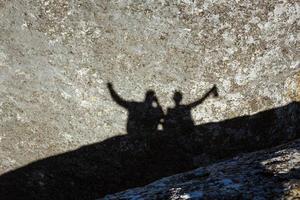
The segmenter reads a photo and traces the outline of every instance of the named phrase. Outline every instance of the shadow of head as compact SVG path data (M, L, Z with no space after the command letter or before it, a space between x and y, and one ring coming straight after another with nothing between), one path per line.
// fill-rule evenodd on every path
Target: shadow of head
M179 91L175 91L173 97L173 99L176 105L179 105L182 100L183 96L181 92Z
M148 90L145 94L145 100L143 100L147 103L150 103L157 100L155 93L153 90Z

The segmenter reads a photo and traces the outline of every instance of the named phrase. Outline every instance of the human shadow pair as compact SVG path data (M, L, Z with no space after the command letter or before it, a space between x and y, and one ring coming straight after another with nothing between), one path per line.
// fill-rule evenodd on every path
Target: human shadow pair
M158 130L159 123L161 124L164 132L181 133L189 133L193 131L194 127L194 122L192 118L191 109L199 105L208 97L212 94L214 97L218 97L218 93L216 85L215 85L199 99L192 103L188 104L181 104L182 98L182 93L179 91L175 91L173 97L174 102L175 106L167 109L167 113L165 115L153 90L148 90L145 95L145 98L143 102L129 101L125 100L117 94L113 87L112 83L106 83L112 98L116 103L124 108L128 110L127 129L127 134L146 134L153 133Z

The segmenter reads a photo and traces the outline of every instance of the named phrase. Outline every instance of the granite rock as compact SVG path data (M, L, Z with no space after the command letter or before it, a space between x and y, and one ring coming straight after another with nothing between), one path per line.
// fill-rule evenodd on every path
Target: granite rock
M126 99L143 101L145 90L154 89L164 110L173 104L171 98L175 89L183 91L184 102L190 102L197 98L214 84L218 87L220 96L216 99L209 99L192 112L196 124L222 120L265 110L284 105L292 101L299 101L300 96L299 51L299 4L296 0L274 1L255 1L245 0L215 1L211 0L195 1L186 0L178 1L103 1L29 0L25 1L11 0L0 0L0 174L20 167L38 159L64 152L120 134L125 134L126 111L116 105L110 97L105 84L109 81L113 82L119 94Z
M161 179L143 187L129 189L123 192L105 196L103 199L108 200L122 199L127 200L144 199L142 200L163 199L175 200L194 199L200 200L203 199L268 199L283 199L290 200L300 198L300 139L291 143L267 150L255 152L236 157L232 159L210 165L206 167L201 167L194 170Z

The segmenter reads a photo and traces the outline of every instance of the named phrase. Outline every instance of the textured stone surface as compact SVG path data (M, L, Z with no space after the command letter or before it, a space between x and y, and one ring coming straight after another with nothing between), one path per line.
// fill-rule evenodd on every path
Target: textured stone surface
M257 152L233 158L233 159L211 165L207 167L203 167L187 172L162 179L143 187L130 189L113 195L109 195L103 198L107 200L120 199L129 200L142 199L146 200L159 199L179 200L190 199L268 199L285 199L290 200L300 198L300 139L295 142L269 150Z
M292 101L299 101L300 96L299 51L299 3L295 1L215 1L211 0L199 1L96 1L34 0L21 1L15 0L0 0L0 173L22 166L34 160L76 148L82 145L100 141L118 134L125 134L126 112L112 101L105 86L106 81L112 81L120 95L127 99L142 100L147 89L154 89L164 109L173 104L171 98L175 88L183 92L185 102L190 102L201 95L214 84L219 88L219 99L209 99L194 110L193 115L197 124L240 116L283 105Z

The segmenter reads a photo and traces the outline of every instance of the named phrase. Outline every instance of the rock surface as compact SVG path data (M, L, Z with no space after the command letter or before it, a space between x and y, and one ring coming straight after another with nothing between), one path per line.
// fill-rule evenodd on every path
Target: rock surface
M196 124L222 120L265 110L284 105L293 101L299 101L300 96L299 51L299 4L296 0L274 1L266 0L260 1L242 0L216 1L212 0L194 1L187 0L177 1L109 1L25 0L0 0L0 174L17 168L36 160L125 133L126 112L112 101L104 84L111 80L123 98L141 101L144 97L144 92L149 89L155 90L165 111L172 103L172 94L176 88L184 93L184 102L191 102L200 96L215 83L221 96L217 99L209 99L201 106L196 108L193 113Z
M220 199L224 200L243 199L284 199L291 200L300 198L300 139L294 142L268 150L260 151L236 157L232 159L221 162L205 167L201 167L191 171L161 179L143 187L130 189L126 191L111 195L108 195L103 199L108 200L120 199L129 200L134 200L141 199L145 200L162 199L176 200L193 199Z

